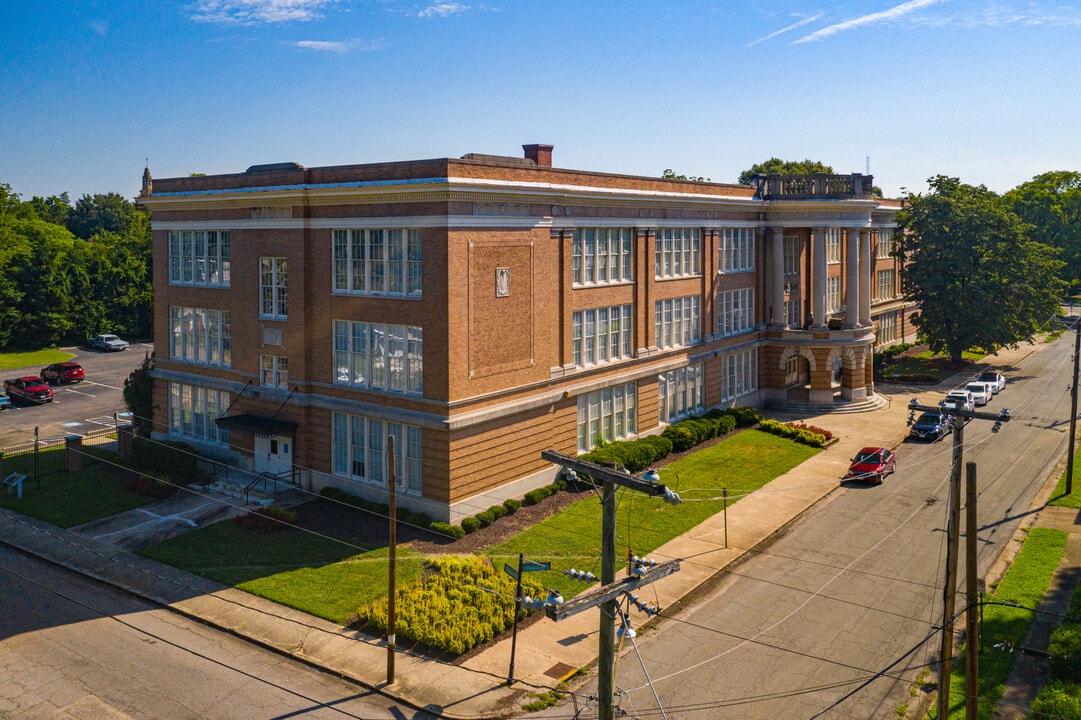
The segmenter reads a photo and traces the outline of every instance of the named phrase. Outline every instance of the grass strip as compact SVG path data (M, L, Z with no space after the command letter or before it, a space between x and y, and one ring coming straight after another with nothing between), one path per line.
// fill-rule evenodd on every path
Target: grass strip
M43 367L52 363L65 361L75 357L74 353L54 348L29 352L8 352L0 353L0 372L16 369L31 368L39 366Z

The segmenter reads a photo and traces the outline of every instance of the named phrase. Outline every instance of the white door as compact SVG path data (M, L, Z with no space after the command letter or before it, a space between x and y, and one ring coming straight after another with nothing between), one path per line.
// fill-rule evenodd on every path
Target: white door
M291 439L284 436L257 436L255 438L254 449L255 454L254 461L256 474L265 472L271 475L278 475L292 470L291 447Z

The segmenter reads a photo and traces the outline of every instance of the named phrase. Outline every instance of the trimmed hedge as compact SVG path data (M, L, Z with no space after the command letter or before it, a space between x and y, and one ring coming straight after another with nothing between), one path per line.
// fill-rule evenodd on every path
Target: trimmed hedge
M825 435L796 427L794 425L773 420L764 419L759 424L758 429L811 447L822 448L826 442Z
M464 517L461 522L461 527L464 533L467 534L474 532L479 529L482 525L481 521L475 517Z
M175 441L154 441L137 436L133 438L132 452L132 466L139 471L171 479L180 484L187 484L197 480L197 472L198 454L192 446L186 443Z
M292 526L297 521L297 513L274 506L264 507L234 518L235 523L245 528L267 532L280 531Z
M466 532L461 526L455 525L441 521L433 521L428 528L434 532L449 536L455 539L459 539L465 536Z
M521 508L522 504L521 500L509 498L503 502L503 506L506 510L506 514L512 514Z
M388 505L367 500L332 487L325 487L320 492L320 496L328 500L344 504L385 517L389 517L389 509ZM398 506L396 510L396 517L399 522L418 527L432 529L436 532L443 532L432 528L433 521L427 514L409 510Z

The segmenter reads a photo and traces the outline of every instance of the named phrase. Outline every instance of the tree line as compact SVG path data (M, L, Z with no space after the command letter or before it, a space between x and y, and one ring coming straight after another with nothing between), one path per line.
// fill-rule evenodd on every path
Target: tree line
M153 302L150 213L116 193L85 195L72 205L67 193L24 201L8 184L0 183L0 350L36 349L66 344L80 344L93 335L106 331L135 338L151 336Z

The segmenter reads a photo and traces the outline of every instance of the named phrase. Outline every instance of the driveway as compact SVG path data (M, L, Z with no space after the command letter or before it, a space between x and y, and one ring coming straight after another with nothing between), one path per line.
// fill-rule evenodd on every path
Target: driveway
M87 379L80 383L54 387L55 396L53 402L42 405L23 406L16 404L0 413L0 448L9 447L34 440L34 430L37 426L40 439L59 438L114 424L114 414L127 413L122 396L124 381L153 349L150 343L133 343L126 351L112 353L105 353L83 348L65 348L76 355L71 359L84 367ZM41 365L2 372L0 379L40 374ZM120 421L124 422L126 415L120 415Z

